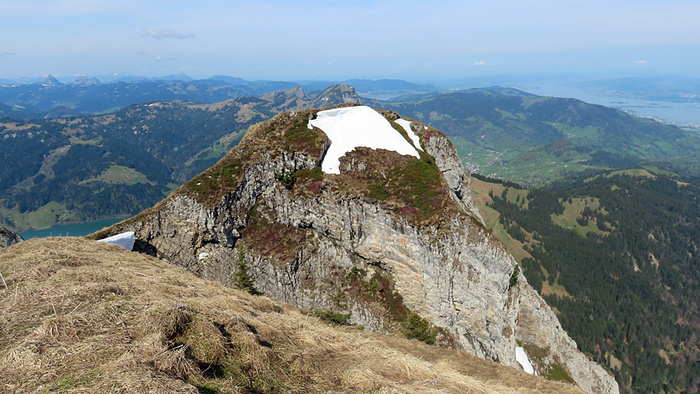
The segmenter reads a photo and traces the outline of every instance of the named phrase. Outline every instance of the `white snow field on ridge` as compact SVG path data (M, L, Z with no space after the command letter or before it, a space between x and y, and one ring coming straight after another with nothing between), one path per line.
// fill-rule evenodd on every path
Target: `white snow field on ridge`
M340 174L339 165L339 158L358 147L392 150L404 155L410 155L420 159L419 153L384 117L369 107L363 106L348 107L332 109L318 112L317 118L309 121L309 129L313 126L321 128L331 141L331 144L322 163L322 172L329 174Z
M405 119L401 118L400 118L395 121L395 122L401 126L406 132L413 142L414 146L418 149L419 149L423 150L420 144L420 139L419 135L414 132L411 128L411 122Z

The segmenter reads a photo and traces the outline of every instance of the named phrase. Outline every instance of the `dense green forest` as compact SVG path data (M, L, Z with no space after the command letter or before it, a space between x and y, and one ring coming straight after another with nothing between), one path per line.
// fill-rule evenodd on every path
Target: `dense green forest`
M522 190L512 183L501 184L502 193L491 193L491 207L499 213L499 221L511 237L519 239L531 257L522 258L521 265L528 280L557 312L563 326L583 351L612 370L624 391L631 392L697 392L700 381L700 318L698 311L700 298L700 179L682 178L666 171L648 167L601 174L553 184L548 189Z

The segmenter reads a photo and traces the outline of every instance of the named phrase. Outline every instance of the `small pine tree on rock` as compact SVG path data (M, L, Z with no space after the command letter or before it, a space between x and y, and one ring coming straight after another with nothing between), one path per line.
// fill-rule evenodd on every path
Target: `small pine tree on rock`
M253 295L263 295L263 293L257 290L254 285L254 280L250 274L248 265L245 259L245 255L243 251L239 251L239 256L238 269L234 276L235 281L234 283L235 287L239 289L247 292Z

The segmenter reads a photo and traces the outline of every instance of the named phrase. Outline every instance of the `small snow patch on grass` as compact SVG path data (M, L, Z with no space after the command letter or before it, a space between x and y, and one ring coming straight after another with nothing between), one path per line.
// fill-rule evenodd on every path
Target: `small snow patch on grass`
M523 367L524 371L530 374L534 374L534 369L525 351L523 347L516 346L516 361Z
M103 239L102 239L97 242L102 242L117 245L122 247L128 250L132 250L135 240L135 233L132 231L122 233Z

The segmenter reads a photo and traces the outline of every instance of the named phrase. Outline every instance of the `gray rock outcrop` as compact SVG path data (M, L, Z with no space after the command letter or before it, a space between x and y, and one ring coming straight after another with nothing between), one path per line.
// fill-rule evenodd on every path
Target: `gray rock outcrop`
M419 160L388 151L359 148L341 158L341 175L320 175L319 166L330 143L321 130L306 127L315 110L281 114L250 129L239 146L215 166L182 186L178 191L152 209L95 236L103 237L125 231L136 232L136 249L155 254L202 277L236 287L243 269L251 274L256 288L271 298L313 311L349 314L349 322L379 333L398 331L407 314L416 313L440 329L438 342L465 350L480 357L521 369L515 357L516 346L524 347L539 374L546 375L553 368L559 368L580 387L591 392L618 392L614 377L577 350L576 343L565 333L553 312L527 282L507 250L484 226L483 221L471 200L470 181L453 146L441 132L413 121L411 127L419 135L425 155ZM396 113L383 113L388 120L396 119Z
M23 240L19 235L15 233L0 225L0 248L9 246L13 244L17 243Z

